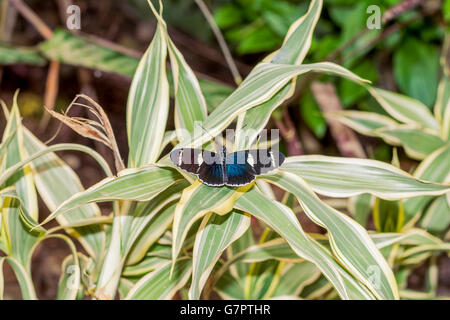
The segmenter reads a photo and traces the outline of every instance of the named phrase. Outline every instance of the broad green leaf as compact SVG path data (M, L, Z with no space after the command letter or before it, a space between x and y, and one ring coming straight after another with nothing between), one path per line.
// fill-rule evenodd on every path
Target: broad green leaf
M24 48L7 46L2 44L0 47L0 65L8 65L25 64L36 65L43 66L46 62L44 58L38 54L37 50L30 48Z
M356 222L347 216L327 205L318 198L303 179L292 173L284 172L274 174L265 176L266 179L274 183L278 186L294 194L297 198L308 217L316 223L328 230L332 251L336 255L338 260L360 281L368 287L374 295L381 299L398 299L397 287L394 276L387 263L372 241L364 228ZM376 268L378 283L374 283L371 279Z
M166 62L167 46L162 28L159 23L154 37L149 47L143 56L134 75L129 92L127 103L127 132L130 151L129 156L129 164L133 167L139 167L146 164L155 163L158 158L165 130L169 107L169 87L166 72Z
M191 285L189 292L190 299L199 299L203 287L215 264L223 252L230 244L243 235L250 225L250 217L236 210L235 210L223 216L211 213L205 216L197 234L193 254L193 273Z
M450 187L449 185L436 184L419 180L418 178L429 181L437 181L426 177L419 177L415 178L403 171L391 165L375 160L308 155L309 156L299 156L287 158L281 169L286 172L293 173L307 182L316 193L332 197L349 197L364 193L369 193L388 200L393 200L424 195L438 195L443 194L449 191Z
M253 188L241 196L236 202L235 207L251 214L269 225L288 242L292 249L302 258L314 263L322 272L336 289L343 299L373 299L372 295L363 285L358 282L337 263L327 249L320 245L305 233L292 210L278 202L269 200Z
M41 224L44 224L63 213L89 203L96 202L100 202L118 200L124 200L147 201L151 199L178 181L182 181L182 176L176 171L172 169L149 165L136 169L126 169L119 172L117 177L106 178L82 192L77 193L59 205L57 209L52 212Z
M38 192L50 211L54 211L62 202L78 192L82 192L84 189L78 177L75 172L54 153L48 153L38 158L31 163L34 175L34 179ZM98 261L101 259L105 245L105 237L102 226L96 225L86 226L75 228L68 232L79 241L90 255ZM63 226L72 225L76 224L84 220L101 216L100 210L96 204L89 204L73 210L69 213L63 214L57 217L58 223ZM35 154L45 149L47 147L42 143L29 131L24 129L24 145L26 150L29 155Z
M425 105L419 101L413 99L404 95L389 91L373 87L367 86L368 90L384 109L387 112L394 118L407 124L417 125L434 130L434 131L438 132L439 128L439 124Z
M171 262L169 261L154 271L141 278L132 288L125 299L130 300L160 300L171 299L176 292L177 291L186 284L191 274L192 269L191 260L187 258L181 258L176 261L172 276L170 276L171 272Z
M393 69L396 82L399 87L404 93L412 98L422 101L426 105L431 107L435 100L435 96L436 92L439 73L439 54L435 47L431 44L416 40L418 38L407 37L395 51L393 57Z
M409 126L411 125L402 125L392 128L381 128L372 132L376 135L382 138L388 143L392 145L402 146L410 157L414 159L422 160L430 154L444 145L445 143L438 134L430 130L420 130L420 128Z

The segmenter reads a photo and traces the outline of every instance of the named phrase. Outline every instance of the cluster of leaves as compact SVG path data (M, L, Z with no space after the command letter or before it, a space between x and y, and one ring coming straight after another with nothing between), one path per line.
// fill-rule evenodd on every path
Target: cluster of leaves
M400 111L404 118L418 120L417 114L409 115L407 107L382 90L369 86L365 80L337 64L325 62L303 64L322 8L322 0L312 0L305 16L295 21L288 30L282 46L257 65L238 88L217 105L211 106L196 76L170 38L162 15L148 2L158 22L153 40L135 70L127 102L128 166L114 176L104 159L93 150L77 144L59 144L48 147L37 140L21 123L16 96L11 111L3 104L3 111L8 120L0 148L1 162L0 181L1 213L0 250L6 255L0 258L0 265L6 261L13 269L21 286L23 298L34 299L36 295L31 277L31 255L38 244L51 236L65 240L73 252L63 263L58 295L62 299L76 299L87 295L99 298L114 298L117 292L124 299L169 299L179 290L183 297L197 299L214 291L224 298L255 298L289 297L296 298L390 299L414 297L421 293L406 291L405 270L427 259L434 251L449 251L448 243L419 228L403 228L397 232L369 232L356 221L315 194L339 199L368 194L387 200L417 201L434 196L447 200L450 186L434 178L419 179L393 166L378 161L320 156L288 157L282 167L272 173L261 176L253 184L238 188L214 188L202 184L193 176L177 170L170 161L165 151L168 145L211 148L210 136L218 135L231 125L235 125L237 134L232 148L239 150L254 146L257 136L246 136L242 127L257 133L266 126L272 112L293 94L297 77L313 71L330 74L349 79L380 96L387 109ZM97 68L120 68L116 55L107 60L109 51L99 50L88 59L79 53L87 48L94 52L92 44L60 31L40 49L48 53L62 48L48 43L77 43L60 55L53 55L53 59L67 59L73 64L88 61L89 66ZM81 186L75 172L54 153L61 150L76 150L88 153L98 162L108 177L85 190ZM304 214L328 232L324 236L303 231L295 213ZM38 224L37 193L52 212L44 221ZM174 97L175 131L167 130L171 91ZM256 243L251 227L251 217L267 228ZM97 202L113 201L112 213L102 217ZM436 295L436 268L430 270L429 297ZM279 202L272 191L272 184L284 190L284 198ZM61 226L46 230L42 226L54 218ZM72 239L76 239L87 253L77 252ZM94 126L92 122L75 119L79 125ZM205 130L194 131L195 122L201 122ZM0 276L0 294L3 293L3 278ZM420 209L411 211L412 216L420 215ZM114 137L110 134L104 137L109 143ZM63 228L71 237L58 233ZM115 152L117 163L121 163L119 153ZM106 118L101 120L107 133ZM171 62L171 71L167 70L167 60ZM448 166L441 169L448 176Z
M325 13L318 24L316 35L313 40L307 60L319 61L330 58L339 58L345 67L358 74L364 74L365 78L375 83L380 79L378 70L386 64L387 58L392 62L395 84L401 92L420 101L430 108L434 105L439 71L439 63L438 44L442 43L445 31L444 26L417 11L410 12L399 17L396 22L403 25L390 35L379 39L385 28L368 30L366 24L371 12L367 12L367 7L375 5L383 12L402 1L398 0L385 0L371 1L325 0ZM223 29L228 40L236 45L236 53L241 54L271 51L279 45L289 25L307 10L307 1L275 1L267 0L255 1L235 0L218 7L214 13L218 25ZM378 106L362 87L343 79L336 79L337 91L345 108L357 105L361 110L372 111L381 111ZM323 138L326 132L327 125L312 95L307 91L299 100L300 112L304 121L318 138ZM450 7L448 1L444 1L442 15L446 19ZM421 73L421 77L414 76Z

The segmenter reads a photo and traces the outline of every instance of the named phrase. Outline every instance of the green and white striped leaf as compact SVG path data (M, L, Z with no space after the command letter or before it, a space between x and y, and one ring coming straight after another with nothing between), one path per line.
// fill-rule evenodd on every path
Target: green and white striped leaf
M304 180L292 173L285 172L281 172L265 176L265 179L294 194L297 198L308 217L316 223L328 230L331 247L338 260L360 281L366 285L377 298L382 299L398 299L398 291L394 276L387 263L372 241L364 228L359 224L347 216L324 203L317 197ZM377 283L371 280L376 269L377 275Z
M308 155L306 156L288 157L280 169L287 172L292 173L305 180L316 193L332 197L349 197L364 193L369 193L384 199L391 200L420 196L421 195L438 195L446 193L450 190L450 185L445 185L418 180L418 178L429 181L437 181L426 177L421 177L415 178L403 171L391 165L379 161L363 159Z
M369 194L365 193L367 194L362 194L351 197L348 200L347 209L353 216L356 221L364 227L366 226L368 217L369 217L372 210L372 201L373 197Z
M285 38L284 43L280 49L275 53L269 56L266 60L275 63L300 65L305 57L310 47L313 33L315 27L319 18L322 6L322 0L312 0L308 12L292 24ZM241 128L246 128L246 133L245 137L240 137L242 131L238 130L236 134L236 150L242 150L248 148L254 141L257 135L264 127L267 123L272 113L281 103L292 95L295 87L295 78L290 83L286 84L282 89L271 98L257 107L252 108L247 111L243 117Z
M169 107L169 86L166 73L166 64L167 46L164 34L163 27L158 24L154 37L149 47L141 59L133 78L129 92L127 103L127 132L130 152L129 155L129 164L133 167L139 167L143 165L156 162L158 158L165 131Z
M273 292L273 297L292 296L298 296L305 286L306 286L317 280L320 275L320 271L312 263L305 261L298 263L294 264L290 264L283 269L280 280L274 293Z
M220 214L225 214L231 211L235 201L249 186L236 189L225 187L220 188L210 187L201 183L198 181L184 190L181 198L176 208L173 226L172 260L176 259L181 249L181 247L190 229L194 222L201 218L209 212L214 212Z
M450 144L437 150L431 154L424 160L418 166L414 173L414 177L421 179L438 183L448 182L450 177L450 163L448 160L450 157ZM405 226L412 226L420 217L420 215L423 210L432 197L428 196L418 197L404 200L405 218Z
M101 181L87 189L74 195L59 205L57 209L50 214L41 224L44 224L63 213L89 203L96 202L100 202L118 200L124 200L147 201L151 199L178 181L182 181L182 176L176 171L172 169L149 165L136 169L126 169L119 172L117 177L113 177L107 178Z
M193 254L193 273L189 295L189 299L199 299L202 290L213 268L220 256L230 244L243 235L250 225L250 217L234 209L233 211L223 216L211 213L204 217L203 221L199 228L196 237Z
M192 261L188 258L181 258L176 261L172 276L170 276L171 272L171 262L169 261L162 265L156 270L141 278L128 293L127 297L124 299L131 300L159 300L170 299L180 288L184 286L189 279L192 269Z
M140 59L102 45L95 41L69 32L63 29L57 28L54 32L52 38L44 41L40 44L40 49L43 55L50 60L59 61L66 64L85 67L102 71L115 73L129 77L133 77L138 66ZM215 107L229 95L231 88L223 84L207 79L199 79L200 84L208 102L211 106ZM14 48L14 51L20 50L20 57L22 62L37 63L45 63L45 60L34 52L30 52ZM9 54L9 50L4 52L9 56L4 58L10 60L16 56ZM172 81L170 73L167 80ZM0 46L0 55L2 50Z
M285 37L282 48L275 53L271 62L297 65L301 64L309 50L311 43L314 30L321 13L322 5L322 0L312 0L306 14L294 22L290 27Z
M16 258L9 256L4 259L10 266L14 272L20 287L23 300L37 300L37 296L35 290L32 278L31 277L31 272L24 267Z
M148 256L138 263L138 264L130 266L125 267L122 273L123 278L124 277L132 277L143 276L151 272L155 271L158 267L167 262L168 259L166 259L159 257L152 256Z
M138 203L134 214L131 218L130 226L127 228L123 228L122 234L126 235L123 246L129 251L127 258L127 264L134 264L140 261L146 254L148 250L164 233L173 222L174 215L176 206L182 190L188 186L188 183L184 182L175 185L162 192L148 203Z
M327 278L336 289L343 299L373 299L373 295L367 290L367 288L353 278L346 270L342 268L328 251L305 233L292 210L280 203L268 199L262 195L254 187L241 196L235 203L235 207L251 214L264 222L270 226L287 241L293 250L301 257L315 264Z
M167 41L171 63L174 84L175 98L175 113L174 118L177 135L180 141L181 141L189 137L188 133L192 134L194 130L194 126L196 122L203 122L207 115L207 109L205 100L201 91L199 83L194 73L187 63L182 55L167 35Z
M37 239L36 235L30 233L28 229L23 223L21 217L20 206L22 206L32 220L38 221L38 212L37 197L32 174L30 167L28 165L19 169L6 181L5 186L14 186L16 194L19 200L9 197L5 198L2 204L1 224L3 237L9 255L13 257L28 271L30 267L32 246L36 243ZM8 138L12 132L17 132L9 143L1 167L2 171L27 158L23 140L23 129L17 103L18 90L15 95L12 109L9 116L3 136L3 140Z
M62 202L78 192L82 192L84 189L78 177L73 170L54 153L48 153L31 162L31 165L37 190L50 211L54 211ZM76 228L69 230L69 233L77 239L94 259L100 260L105 246L105 236L100 225L88 225ZM74 225L83 221L101 216L101 212L97 205L93 203L78 208L73 210L69 213L63 214L57 217L58 223L63 226ZM25 128L24 133L24 145L26 150L29 155L35 154L45 149L47 147L42 143L29 131Z
M50 60L56 61L77 66L81 66L107 72L112 72L132 77L139 63L138 59L100 45L87 38L81 37L71 33L63 29L58 28L53 31L53 36L49 39L40 43L40 51Z
M380 137L388 143L397 146L402 146L407 154L409 156L414 159L422 160L430 154L444 145L445 142L435 131L422 129L408 125L402 125L392 128L382 128L373 132L375 135Z
M435 233L439 233L445 231L449 227L450 223L450 206L447 200L445 194L434 199L426 210L420 224L421 227L431 232Z
M374 131L378 129L393 128L397 127L399 123L386 116L371 112L355 111L341 111L339 112L331 113L324 115L331 119L337 120L361 134L371 136L379 137Z
M236 116L252 107L258 106L271 98L290 81L295 77L308 72L319 72L328 73L341 76L360 83L366 81L346 69L338 65L327 62L301 65L297 66L296 65L278 64L262 62L256 66L238 88L221 104L209 115L205 122L205 132L194 135L192 139L182 144L182 146L198 146L210 139L211 136L216 136L221 132L233 121Z
M441 63L443 71L442 76L438 88L437 96L436 101L434 108L434 114L437 121L441 127L441 135L444 140L450 140L450 59L449 55L450 49L450 36L447 34L442 53L441 58Z
M416 125L431 129L437 132L439 131L439 124L425 105L416 100L398 93L393 92L373 87L368 86L367 89L386 111L394 118L407 124Z

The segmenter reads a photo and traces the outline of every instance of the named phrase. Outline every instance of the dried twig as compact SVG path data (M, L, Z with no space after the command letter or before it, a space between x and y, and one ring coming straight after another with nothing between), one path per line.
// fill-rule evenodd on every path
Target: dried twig
M382 23L384 24L396 18L405 12L413 9L420 5L422 3L426 1L424 0L405 0L400 3L390 8L383 13L382 19Z
M49 65L48 75L47 76L45 93L44 100L44 104L48 109L53 110L54 108L58 92L59 84L59 75L60 63L57 61L51 61ZM48 113L44 113L39 126L41 130L47 127L50 119L50 115Z
M275 124L280 131L281 134L286 142L288 150L288 154L292 156L296 155L300 155L304 153L296 128L290 116L287 108L283 106L282 115L283 121L273 116Z
M195 0L200 9L207 20L217 40L226 60L235 81L238 85L242 82L242 78L240 75L229 49L223 36L208 8L202 0Z

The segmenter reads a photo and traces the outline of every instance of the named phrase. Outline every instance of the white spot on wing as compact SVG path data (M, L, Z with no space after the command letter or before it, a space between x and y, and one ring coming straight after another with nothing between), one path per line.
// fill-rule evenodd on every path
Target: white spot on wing
M195 164L201 165L203 161L203 157L201 152L200 152L197 157L197 163Z
M269 152L271 160L271 164L272 166L276 166L275 158L274 155L272 151Z
M248 153L247 162L249 165L253 167L255 163L255 161L253 155L250 153Z
M178 161L178 165L179 167L182 163L183 154L183 150L180 150L179 155L178 153L178 158L177 163Z

